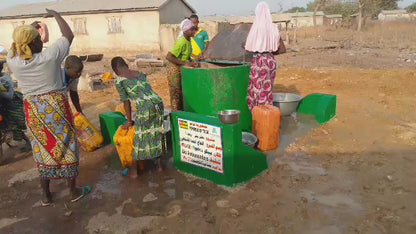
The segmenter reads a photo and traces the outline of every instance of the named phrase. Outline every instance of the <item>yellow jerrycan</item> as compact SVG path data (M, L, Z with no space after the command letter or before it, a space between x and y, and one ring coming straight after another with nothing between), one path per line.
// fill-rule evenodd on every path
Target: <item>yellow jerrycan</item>
M115 109L115 112L119 112L123 114L125 116L126 116L126 112L124 108L124 103L122 102L118 104Z
M104 140L101 134L88 120L85 116L80 113L76 113L74 116L74 121L75 127L77 131L78 141L80 142L82 150L89 152L93 151L99 147L101 145L102 145Z
M128 129L124 129L120 126L114 136L114 142L123 168L127 168L132 166L133 162L132 155L134 144L134 134L135 130L134 126L129 127Z

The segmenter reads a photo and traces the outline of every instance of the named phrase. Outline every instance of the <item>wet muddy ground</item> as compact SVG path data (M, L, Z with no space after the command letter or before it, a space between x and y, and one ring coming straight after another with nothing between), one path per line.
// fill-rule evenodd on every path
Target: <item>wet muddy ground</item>
M107 146L91 153L81 152L79 184L92 186L93 193L76 203L68 202L65 181L54 181L51 188L54 193L54 204L50 207L40 207L41 190L31 154L19 154L13 149L0 169L0 233L7 233L343 233L416 233L416 157L416 118L415 105L416 71L406 62L396 63L396 54L380 50L377 54L368 53L359 58L359 65L348 55L352 51L339 49L335 51L307 50L276 57L281 65L273 91L298 93L304 96L311 93L327 93L337 95L338 101L337 117L323 125L314 124L307 116L283 117L280 146L277 151L268 152L269 169L249 182L232 188L227 188L178 172L172 165L172 157L164 156L165 172L158 173L149 162L149 170L136 180L121 177L121 168L114 146ZM88 118L97 125L98 114L113 109L117 103L117 95L113 89L91 92L81 92L82 105ZM169 103L164 69L152 71L149 79L153 87L162 97L165 103Z
M81 173L79 177L80 185L92 185L93 191L88 197L74 204L67 200L68 192L65 181L53 181L51 186L55 203L50 207L41 207L40 200L41 190L38 184L38 178L37 169L32 167L32 162L29 154L19 162L10 162L4 167L20 164L27 165L27 169L15 174L3 185L8 191L3 191L1 207L3 216L16 218L2 218L4 232L18 233L36 231L42 233L54 232L75 233L86 231L93 233L125 233L131 231L150 230L152 221L160 220L161 217L174 218L182 213L182 203L201 205L203 209L208 209L208 201L214 202L215 206L222 206L211 200L216 197L221 197L245 187L245 185L235 188L225 188L195 177L178 172L173 166L173 159L171 154L167 154L162 158L166 169L165 172L157 172L155 162L147 161L146 169L137 181L121 176L122 169L116 152L112 146L107 146L92 153L83 153L83 158L81 162ZM318 127L311 116L294 115L282 117L281 143L279 150L268 153L268 160L271 166L278 156L278 163L282 163L284 150L299 136L305 135L311 128ZM301 172L315 169L290 162L295 170ZM56 223L48 223L49 217L54 217L63 224L56 228ZM40 216L45 217L35 225L31 224L32 220ZM224 206L228 207L228 201L224 200ZM15 210L16 206L22 207L22 210ZM5 153L11 153L10 149L6 149Z

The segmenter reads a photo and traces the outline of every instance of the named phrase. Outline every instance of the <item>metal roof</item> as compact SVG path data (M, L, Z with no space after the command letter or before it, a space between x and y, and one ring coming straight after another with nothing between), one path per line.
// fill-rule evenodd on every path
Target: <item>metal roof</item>
M383 10L382 9L381 14L388 15L404 14L407 14L407 11L405 10Z
M292 17L312 17L314 12L300 12L296 13L290 13L288 14ZM324 12L322 11L317 11L316 14L316 16L324 16Z
M45 12L45 8L53 9L63 14L87 13L98 12L125 11L159 9L172 0L60 0L56 1L28 4L23 4L8 8L0 11L0 19L9 18L24 18L38 16L42 16ZM194 12L196 11L184 0L179 0L181 1Z
M330 15L325 15L326 18L340 18L344 17L340 14L334 14Z
M253 23L255 18L255 16L251 15L253 16L211 16L201 17L201 21L204 22L210 22L208 21L217 22L229 22L230 24L249 23ZM288 14L278 14L272 13L274 14L271 14L273 22L287 22L291 21L291 16Z

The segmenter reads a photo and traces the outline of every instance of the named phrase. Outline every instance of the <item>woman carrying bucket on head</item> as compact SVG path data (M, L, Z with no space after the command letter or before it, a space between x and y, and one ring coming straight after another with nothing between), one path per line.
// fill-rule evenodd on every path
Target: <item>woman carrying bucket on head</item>
M282 39L280 36L277 26L273 24L269 8L266 2L260 2L257 6L255 11L256 15L254 22L247 37L244 48L248 51L254 53L251 67L250 78L247 97L247 103L251 112L255 106L264 105L273 105L273 86L276 74L277 66L275 55L287 52Z

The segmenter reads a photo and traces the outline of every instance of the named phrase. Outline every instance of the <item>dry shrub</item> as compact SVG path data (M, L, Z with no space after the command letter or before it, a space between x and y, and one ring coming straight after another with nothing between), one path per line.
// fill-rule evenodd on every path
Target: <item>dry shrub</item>
M297 31L297 37L301 39L314 38L318 38L322 36L320 35L325 35L328 30L328 27L326 26L319 26L315 27L307 27L299 28Z
M374 21L367 23L361 32L351 29L342 27L336 28L329 26L307 27L298 29L297 34L298 40L307 39L321 39L327 41L333 41L344 42L349 41L353 44L357 45L361 47L376 48L407 49L412 50L416 49L416 21L402 22L378 22Z
M354 40L359 43L363 46L370 47L384 48L403 49L416 49L416 22L410 22L372 22L366 25L362 33L355 33Z
M353 35L355 32L352 30L347 28L341 27L335 28L337 27L331 26L318 26L316 27L310 27L300 28L297 32L297 37L299 40L306 39L321 39L327 41L343 41L351 39Z

